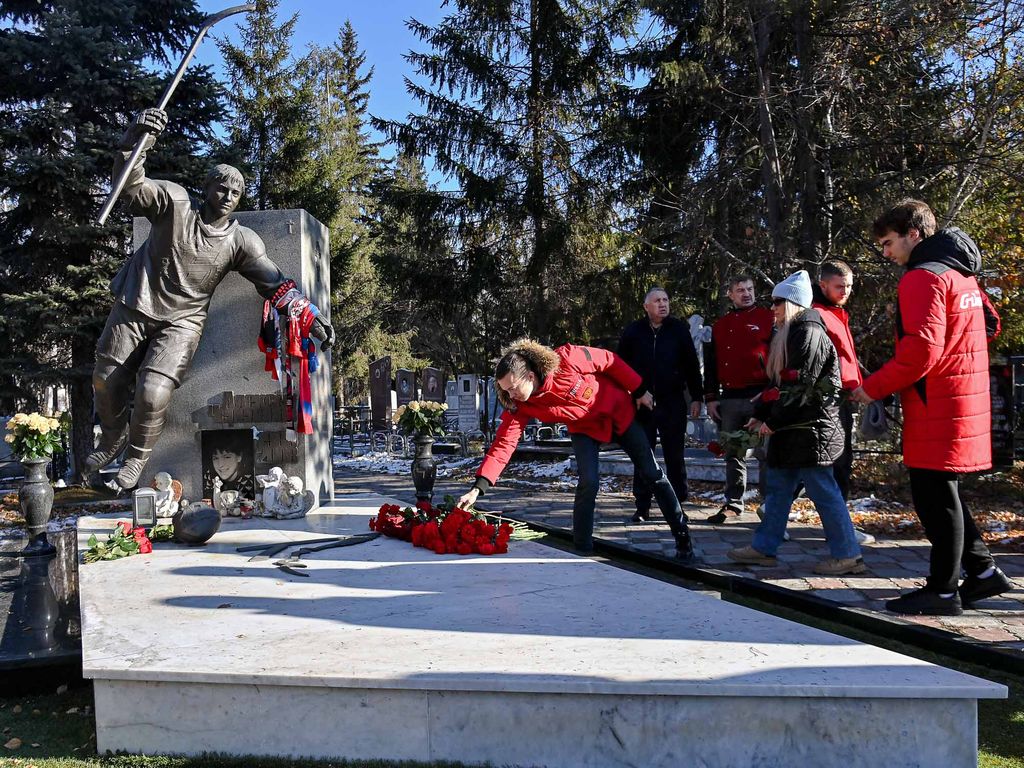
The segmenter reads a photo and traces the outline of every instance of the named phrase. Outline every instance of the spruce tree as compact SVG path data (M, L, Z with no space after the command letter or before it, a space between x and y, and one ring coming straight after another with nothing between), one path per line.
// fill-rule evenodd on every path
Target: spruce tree
M330 223L339 205L339 190L323 156L317 152L316 134L309 129L317 122L317 105L313 84L302 79L304 60L293 60L290 42L298 19L298 12L282 23L278 23L277 10L280 0L256 0L256 10L249 14L245 26L240 27L240 44L236 45L223 38L217 42L225 58L230 86L229 103L232 114L228 123L231 148L243 161L248 190L239 207L257 210L303 208L322 222Z
M202 17L192 0L149 3L136 0L47 0L0 3L0 181L0 360L3 408L8 411L27 404L21 396L32 385L65 384L70 386L73 422L72 445L78 467L93 445L92 373L96 343L113 301L106 286L130 252L130 218L124 206L117 206L104 228L94 222L109 188L114 153L124 129L137 111L155 105L168 75L151 67L173 65L194 37ZM214 138L210 126L222 117L221 90L206 67L191 66L168 108L170 121L166 132L149 158L146 172L196 188L206 171L198 150Z
M453 12L433 29L412 19L407 26L433 50L406 56L428 86L407 79L407 90L426 110L405 122L377 121L376 126L408 153L432 158L436 168L458 186L458 192L443 197L427 193L423 205L406 196L412 212L441 217L450 224L448 261L443 271L472 294L483 295L498 283L511 303L493 339L526 331L544 340L562 335L557 327L574 307L579 278L599 267L602 237L613 214L606 188L589 175L586 160L593 144L597 117L590 109L595 95L620 76L615 57L616 41L631 31L638 4L605 1L519 0L497 3L481 0L456 0ZM449 298L443 292L432 299L442 303Z

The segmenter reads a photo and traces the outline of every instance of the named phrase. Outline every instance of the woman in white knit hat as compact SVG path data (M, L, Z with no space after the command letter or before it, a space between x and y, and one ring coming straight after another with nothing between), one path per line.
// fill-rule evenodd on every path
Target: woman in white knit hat
M818 312L810 308L813 298L809 274L802 269L776 285L772 293L776 332L771 343L767 367L769 378L776 388L798 388L802 392L827 379L832 385L830 394L791 398L762 398L746 427L764 436L771 435L768 445L765 514L750 546L729 550L728 557L736 562L766 566L777 565L776 553L783 539L794 494L802 481L821 518L831 557L815 566L815 573L831 575L860 573L866 570L848 511L832 472L832 466L844 451L844 434L839 418L839 396L841 384L838 356Z

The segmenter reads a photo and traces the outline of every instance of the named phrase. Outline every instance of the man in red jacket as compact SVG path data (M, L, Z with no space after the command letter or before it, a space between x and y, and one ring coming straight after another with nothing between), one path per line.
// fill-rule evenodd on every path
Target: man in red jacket
M579 468L573 512L574 545L582 552L593 551L593 520L599 481L599 446L613 438L620 444L654 494L676 540L676 556L687 563L694 558L686 519L672 485L656 461L645 432L635 418L637 407L653 408L653 398L643 385L641 377L615 354L596 348L568 344L553 350L529 339L520 339L506 349L495 370L495 383L498 399L504 409L498 431L476 476L474 486L458 500L459 508L469 507L495 483L514 452L526 424L534 417L542 422L567 424Z
M754 279L742 273L731 278L728 295L733 305L729 312L713 324L711 341L704 344L704 376L706 408L723 432L740 431L754 414L753 398L761 394L768 382L765 366L775 319L771 310L757 305ZM707 522L719 524L743 512L743 498L746 488L746 457L728 451L725 455L726 469L725 505ZM765 495L765 463L760 464L762 500Z
M1008 591L1012 585L994 563L959 493L958 475L991 468L989 367L983 299L976 278L982 264L977 244L956 227L937 232L932 210L921 201L905 198L874 221L873 232L888 259L908 272L899 281L895 356L853 393L853 400L868 403L899 391L904 414L903 452L916 511L932 547L927 585L887 603L888 610L904 614L959 615L965 605ZM958 586L961 563L968 577Z

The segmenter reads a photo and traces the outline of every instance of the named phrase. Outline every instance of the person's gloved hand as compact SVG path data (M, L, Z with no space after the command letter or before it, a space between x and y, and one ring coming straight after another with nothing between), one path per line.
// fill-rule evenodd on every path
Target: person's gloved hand
M333 328L329 323L325 321L322 314L318 314L314 319L313 325L310 329L310 335L320 341L321 348L330 348L333 344L335 338L335 334Z
M166 127L168 119L167 113L163 110L155 108L148 108L138 113L133 121L126 130L121 139L120 148L125 151L132 150L140 137L144 135L147 137L146 149L151 148L155 143L157 138Z
M309 302L309 306L316 310L314 319L309 331L310 335L320 341L321 348L330 348L334 341L335 335L332 326L324 318L317 307L295 287L287 288L294 285L293 281L289 281L279 288L279 294L282 289L288 288L274 303L275 308L283 315L288 316L292 303L300 299Z

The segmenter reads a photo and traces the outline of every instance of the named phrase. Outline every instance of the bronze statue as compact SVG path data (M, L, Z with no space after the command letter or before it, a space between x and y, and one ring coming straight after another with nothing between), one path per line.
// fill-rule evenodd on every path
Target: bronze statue
M144 170L145 156L167 124L166 112L149 108L138 115L123 136L113 170L115 180L140 136L146 136L142 152L123 190L134 214L144 216L152 223L151 234L109 284L116 301L97 346L97 358L93 376L96 408L102 431L98 447L87 459L86 469L91 472L108 465L127 446L125 460L115 480L125 490L134 487L162 431L172 393L181 383L199 343L214 290L228 272L234 270L253 283L257 292L285 314L294 301L308 301L267 255L264 243L255 232L229 219L245 190L242 174L229 165L217 165L206 177L203 201L191 197L183 187L165 180L147 179ZM333 342L333 329L318 314L309 333L327 347ZM135 378L135 407L129 423L129 390Z

